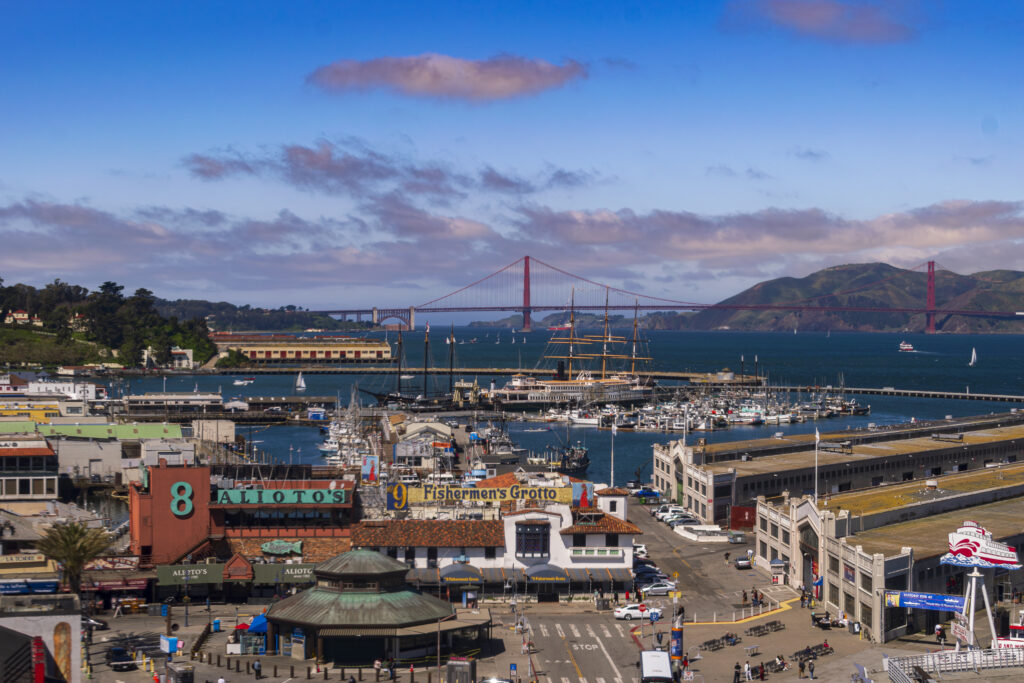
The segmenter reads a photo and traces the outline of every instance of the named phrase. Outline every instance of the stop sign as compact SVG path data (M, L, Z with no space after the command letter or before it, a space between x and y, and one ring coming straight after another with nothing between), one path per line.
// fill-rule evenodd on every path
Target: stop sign
M638 605L638 609L641 614L646 611L646 605L642 603Z

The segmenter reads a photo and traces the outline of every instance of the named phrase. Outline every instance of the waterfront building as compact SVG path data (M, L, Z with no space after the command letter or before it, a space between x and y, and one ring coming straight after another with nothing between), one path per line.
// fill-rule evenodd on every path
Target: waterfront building
M223 354L230 350L235 350L246 356L252 362L260 364L333 363L386 363L392 360L390 345L385 340L342 336L322 336L304 337L282 334L235 334L222 332L212 334L211 338Z
M455 489L459 499L450 506L454 514L473 514L473 508L498 512L491 519L387 519L365 520L352 529L352 547L372 549L404 563L411 569L410 581L457 601L465 594L520 592L535 595L538 600L554 600L568 592L625 591L631 583L633 541L642 531L626 519L628 492L620 489L594 490L593 485L566 477L557 487L539 480L534 486L525 475L522 482L513 472L476 483L475 493L464 493L460 487L434 487L440 497L447 497L449 489ZM534 495L531 489L547 490L547 496Z
M860 623L866 636L879 643L905 635L911 627L928 631L937 623L948 620L950 614L920 610L914 612L884 605L884 590L963 594L965 568L939 564L939 558L948 551L948 535L966 520L974 520L991 531L996 539L1015 546L1024 536L1018 517L1024 490L1024 464L1012 464L832 495L814 504L813 496L758 498L755 529L755 567L768 574L773 582L815 589L822 608ZM1024 577L1018 572L986 573L986 587L994 603L1010 599L1016 590L1024 589Z
M821 441L817 455L818 484L815 488L815 449L813 440L799 448L788 445L786 452L769 455L754 455L755 448L743 449L744 443L731 444L732 453L742 453L735 460L709 459L703 446L684 446L679 440L653 450L662 475L659 480L668 496L708 523L730 524L733 506L751 507L758 496L777 496L786 490L795 495L812 494L817 490L821 496L981 468L991 464L1017 461L1024 443L1024 426L1018 413L978 423L970 420L943 422L941 430L924 428L888 433L852 433L843 441ZM670 463L671 480L664 477L666 461Z
M20 435L9 437L0 436L0 501L31 500L55 500L58 495L58 479L59 475L58 462L56 455L46 440L35 435Z
M406 660L438 655L437 646L449 653L480 649L491 624L489 610L458 611L448 602L413 590L406 583L407 566L382 554L365 550L353 550L321 563L314 568L315 586L272 604L266 615L268 626L266 645L268 654L280 652L296 659L315 659L320 663L347 664L394 658Z

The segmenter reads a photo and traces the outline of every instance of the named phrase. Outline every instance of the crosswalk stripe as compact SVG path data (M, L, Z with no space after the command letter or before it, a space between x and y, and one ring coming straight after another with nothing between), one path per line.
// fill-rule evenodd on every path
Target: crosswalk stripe
M580 638L581 636L580 632L575 624L570 624L570 628L575 638Z
M557 633L561 638L565 638L565 634L563 630L561 625L556 623L555 628Z
M545 624L541 623L540 625L540 629L541 633L544 638L548 638L549 637L549 633L547 628Z
M625 634L621 625L617 623L616 622L615 627L618 632L620 637L625 637Z
M570 683L569 679L565 677L562 677L561 679L561 683Z
M583 677L581 677L578 679L580 683L587 683L587 679Z
M597 678L596 681L596 683L605 683L605 679L603 678Z
M595 632L590 624L586 624L586 631L589 637L597 637Z
M608 638L612 638L612 635L608 627L608 626L603 624L602 627L603 635Z

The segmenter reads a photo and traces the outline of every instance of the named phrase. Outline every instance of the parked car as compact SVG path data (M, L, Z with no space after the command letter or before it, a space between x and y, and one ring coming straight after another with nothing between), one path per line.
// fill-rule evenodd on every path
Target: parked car
M633 543L633 550L634 556L646 556L648 551L645 544L639 544Z
M649 595L666 595L671 591L676 590L676 585L674 582L662 580L658 582L648 585L640 589L641 594L645 597Z
M672 529L678 526L695 526L703 524L700 521L692 517L679 517L667 522Z
M735 559L734 564L736 569L751 569L752 565L751 560L747 557L739 557Z
M679 515L690 514L685 509L679 506L670 506L667 510L655 514L655 518L661 521L668 517Z
M633 495L637 497L654 498L660 498L661 494L658 490L647 487L634 491Z
M634 585L638 591L640 590L645 586L654 584L662 581L661 577L647 574L642 574L634 577Z
M652 613L657 613L659 620L663 612L660 608L654 607L649 607L642 614L639 609L639 604L635 603L616 608L613 613L616 619L627 620L648 618L649 619Z
M114 671L129 671L136 668L136 664L124 647L113 647L107 650L105 658L107 665Z
M688 512L675 510L661 515L658 519L663 522L668 523L676 519L683 518L693 518L692 514Z
M656 567L656 563L648 557L634 556L633 563L634 569L641 566L645 566Z
M629 482L625 486L626 490L631 494L635 494L634 493L646 487L644 484L638 480L634 480Z

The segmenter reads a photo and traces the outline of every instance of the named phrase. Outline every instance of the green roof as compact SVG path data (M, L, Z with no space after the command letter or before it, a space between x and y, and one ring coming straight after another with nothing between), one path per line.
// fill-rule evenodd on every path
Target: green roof
M267 612L267 619L323 627L337 626L392 627L397 628L433 622L455 613L451 603L409 590L386 592L345 591L333 588L316 586L274 603Z
M116 424L38 424L32 421L16 421L8 422L0 421L0 434L38 433L46 437L62 437L88 439L117 440L172 438L182 438L181 425L158 423Z
M325 574L335 576L356 575L361 576L399 573L403 578L409 569L408 565L373 550L353 550L338 555L317 565L314 571L316 575Z

